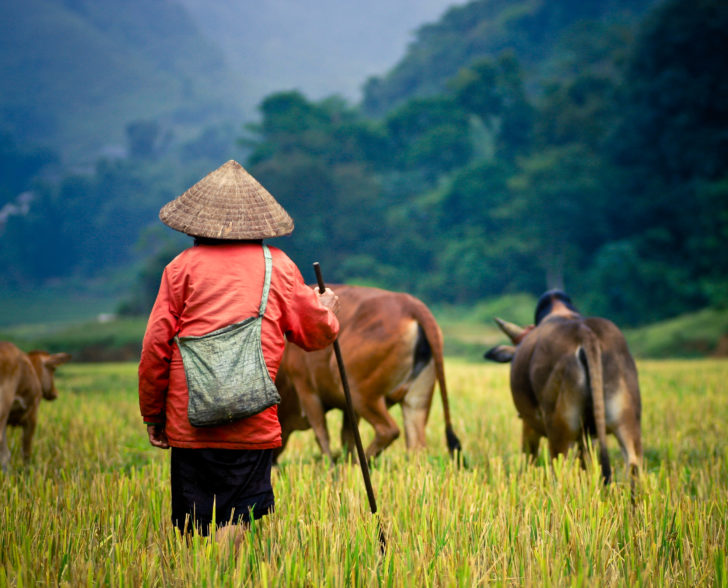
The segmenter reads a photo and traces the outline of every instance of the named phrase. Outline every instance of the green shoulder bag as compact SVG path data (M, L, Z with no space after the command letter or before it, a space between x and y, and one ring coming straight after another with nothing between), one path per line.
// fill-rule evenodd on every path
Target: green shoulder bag
M268 247L263 245L265 264L265 281L258 315L200 336L174 337L181 354L189 392L188 407L188 419L194 427L206 427L222 425L256 414L280 402L280 396L270 376L262 354L261 335L262 321L267 304L271 281L272 259Z

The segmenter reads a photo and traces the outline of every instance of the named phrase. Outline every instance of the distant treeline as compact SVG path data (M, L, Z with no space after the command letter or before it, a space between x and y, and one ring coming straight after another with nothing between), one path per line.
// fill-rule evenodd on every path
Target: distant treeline
M404 60L384 78L369 80L361 107L336 97L315 101L296 91L271 94L260 104L261 121L244 129L209 129L198 138L161 157L163 140L153 122L138 121L128 127L130 158L99 162L96 171L39 183L37 174L53 155L16 145L8 135L1 139L3 204L31 187L34 197L29 213L0 216L2 273L16 283L41 282L49 277L95 272L145 257L149 259L126 310L147 312L162 266L183 244L164 232L142 228L155 224L160 205L228 158L245 156L242 162L293 215L298 229L279 243L304 270L320 260L329 281L355 281L411 292L430 302L467 303L512 292L539 293L548 287L564 286L587 312L603 314L628 325L645 323L701 307L728 305L728 87L724 62L728 49L728 4L721 0L669 0L657 3L644 15L620 11L624 2L603 2L607 10L582 14L570 0L539 3L482 1L451 9L436 26L422 28ZM474 43L479 30L496 31L497 47ZM229 147L231 133L237 137L237 151Z

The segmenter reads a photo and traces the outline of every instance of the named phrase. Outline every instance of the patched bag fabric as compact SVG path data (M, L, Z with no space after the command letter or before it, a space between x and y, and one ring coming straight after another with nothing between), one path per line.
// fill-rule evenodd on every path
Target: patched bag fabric
M262 321L267 303L271 280L272 258L267 246L263 245L265 264L265 281L258 315L201 336L175 337L182 357L189 392L188 417L192 426L205 427L226 424L258 413L280 402L280 396L270 376L262 354L261 337Z

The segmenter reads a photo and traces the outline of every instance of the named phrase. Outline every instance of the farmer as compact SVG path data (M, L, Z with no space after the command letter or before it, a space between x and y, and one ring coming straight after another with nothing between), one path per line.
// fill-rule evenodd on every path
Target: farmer
M323 294L305 285L299 270L283 251L263 244L262 239L291 234L294 222L273 197L239 163L230 160L160 209L160 220L170 227L194 237L194 246L182 252L166 266L145 333L139 369L139 402L151 445L164 449L171 447L171 489L172 523L183 532L190 532L194 525L205 536L215 520L219 535L237 534L251 521L272 512L275 503L270 479L273 450L281 445L281 429L277 415L278 394L273 385L287 339L308 351L324 348L335 340L340 326L335 314L339 298L328 288ZM218 411L222 399L243 405L240 412ZM239 344L236 338L238 327L253 335L253 343ZM213 353L205 345L216 339L219 345ZM237 357L249 347L252 359Z

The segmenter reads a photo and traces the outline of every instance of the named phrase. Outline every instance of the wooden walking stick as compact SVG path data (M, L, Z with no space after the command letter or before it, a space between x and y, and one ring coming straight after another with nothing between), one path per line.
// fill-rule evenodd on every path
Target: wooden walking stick
M358 428L356 417L354 410L349 386L338 340L338 338L333 342L333 346L336 358L342 385L345 394L347 415L353 429L358 458L367 494L371 512L374 516L377 512L377 506L371 482L368 465ZM319 262L313 263L320 293L324 292L326 288L322 275ZM381 552L384 553L386 549L386 539L383 532L381 521L378 521L378 527L380 547Z

